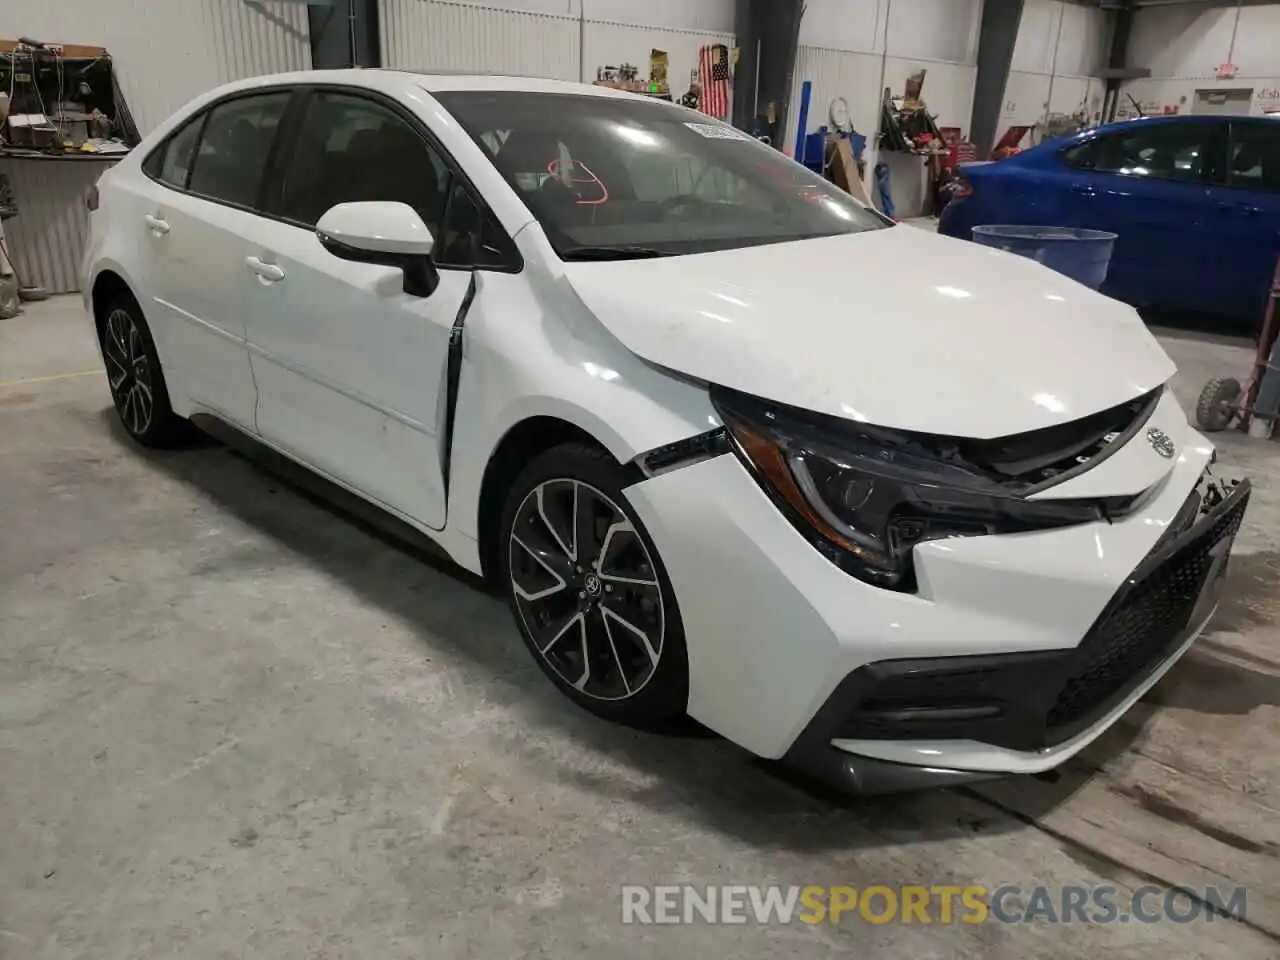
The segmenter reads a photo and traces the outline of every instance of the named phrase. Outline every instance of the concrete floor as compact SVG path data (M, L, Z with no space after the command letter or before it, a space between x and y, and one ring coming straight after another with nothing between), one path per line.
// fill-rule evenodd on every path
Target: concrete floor
M805 790L716 738L644 736L590 718L557 695L525 654L504 606L461 576L381 539L215 444L162 456L138 450L117 429L88 323L76 300L63 297L0 325L0 958L444 957L652 956L997 958L1146 957L1276 958L1280 953L1280 654L1275 617L1280 599L1280 447L1221 434L1224 462L1243 467L1257 482L1224 605L1208 635L1123 722L1056 777L849 804ZM618 885L661 882L824 884L1171 884L1249 888L1248 920L1144 925L912 925L623 927ZM1247 369L1241 343L1179 333L1163 339L1182 368L1174 387L1188 403L1208 376Z

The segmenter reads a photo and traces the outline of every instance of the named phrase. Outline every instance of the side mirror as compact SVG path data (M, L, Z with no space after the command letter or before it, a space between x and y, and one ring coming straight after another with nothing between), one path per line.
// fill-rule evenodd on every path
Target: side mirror
M338 204L326 211L316 224L315 232L322 245L334 256L349 261L380 264L403 269L405 294L422 297L428 296L438 287L439 277L431 257L435 241L430 230L415 210L405 203L384 201L365 201Z

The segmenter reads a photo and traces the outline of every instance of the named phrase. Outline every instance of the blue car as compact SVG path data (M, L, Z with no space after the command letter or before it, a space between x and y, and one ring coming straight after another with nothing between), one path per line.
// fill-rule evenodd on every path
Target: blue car
M1050 141L1003 161L962 165L960 190L941 216L939 232L968 240L974 225L1015 224L1085 227L1113 232L1118 236L1103 293L1136 306L1184 309L1251 319L1261 317L1280 252L1280 118L1171 116L1137 119L1103 126L1065 139Z

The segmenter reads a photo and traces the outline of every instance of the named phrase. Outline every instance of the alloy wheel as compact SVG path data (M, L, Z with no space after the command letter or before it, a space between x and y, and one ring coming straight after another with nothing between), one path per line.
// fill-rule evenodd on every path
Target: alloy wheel
M154 399L149 360L145 342L133 319L127 311L118 308L108 315L103 338L103 351L111 391L121 418L130 432L136 435L144 433L150 425L154 409Z
M611 498L589 484L573 479L554 479L540 483L527 494L517 511L509 542L509 574L518 612L537 652L560 678L584 695L600 700L624 700L638 693L654 675L662 655L665 620L661 587L652 556L630 520Z

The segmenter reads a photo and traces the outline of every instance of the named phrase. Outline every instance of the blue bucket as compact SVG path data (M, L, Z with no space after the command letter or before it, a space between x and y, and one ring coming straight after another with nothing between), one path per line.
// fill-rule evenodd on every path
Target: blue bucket
M1105 281L1117 234L1103 231L1068 227L1006 225L983 225L972 228L973 241L1033 259L1095 290Z

